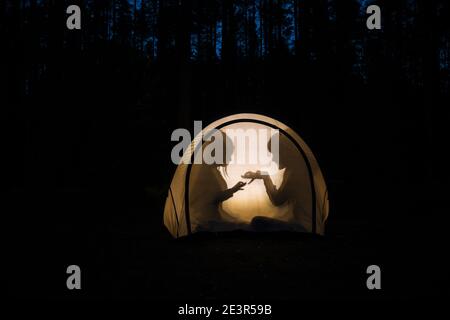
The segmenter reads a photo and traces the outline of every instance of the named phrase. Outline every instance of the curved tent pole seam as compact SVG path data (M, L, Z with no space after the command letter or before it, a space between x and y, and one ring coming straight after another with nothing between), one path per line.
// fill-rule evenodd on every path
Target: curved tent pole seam
M300 152L305 161L309 176L310 180L311 195L312 201L312 233L315 234L317 233L316 220L316 194L314 178L310 162L303 149L292 136L278 126L261 120L253 119L235 119L223 123L214 128L218 130L225 126L230 125L235 123L246 122L250 122L265 125L278 130L282 132L296 147ZM195 149L191 156L190 163L187 164L187 169L185 179L185 213L188 235L192 233L190 221L189 202L189 186L190 174L195 155L198 147L203 145L203 138L195 148ZM212 131L211 129L207 134Z
M178 215L176 207L175 200L174 201L172 190L170 185L169 188L169 192L171 196L172 201L175 213L176 220L177 224L177 239L179 235L179 224Z
M328 188L326 188L325 191L323 199L323 201L321 209L321 213L323 213L325 211L325 207L328 195Z
M185 217L186 221L187 233L189 236L192 232L191 229L190 216L189 207L190 209L189 198L189 181L191 169L191 164L188 164L185 179L185 195L184 193L185 201L184 199L185 205ZM195 156L193 152L192 157Z

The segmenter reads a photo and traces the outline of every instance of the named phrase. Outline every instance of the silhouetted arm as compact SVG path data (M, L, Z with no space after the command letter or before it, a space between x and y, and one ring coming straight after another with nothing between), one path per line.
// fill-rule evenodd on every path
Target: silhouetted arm
M234 192L232 189L233 188L231 188L222 192L217 196L216 201L220 203L221 202L225 201L233 196Z
M236 191L243 190L243 188L241 188L247 184L243 182L238 182L235 186L220 193L219 194L216 199L217 202L222 202L232 197Z
M288 200L288 196L286 188L286 183L288 179L287 175L283 178L283 182L278 190L275 185L273 183L269 175L265 175L264 177L263 175L264 186L265 184L266 191L271 201L275 206L279 206L283 204Z

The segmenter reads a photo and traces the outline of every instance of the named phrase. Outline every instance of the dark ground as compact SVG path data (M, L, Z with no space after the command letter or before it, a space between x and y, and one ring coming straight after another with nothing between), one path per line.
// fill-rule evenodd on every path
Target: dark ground
M443 236L439 234L431 235L423 231L425 224L419 221L392 221L390 228L384 221L336 220L331 213L327 229L327 235L323 237L305 234L283 232L271 233L251 233L238 231L218 234L200 233L174 241L162 225L162 209L152 211L146 208L128 210L127 216L136 217L134 222L112 217L106 225L87 228L73 224L71 229L55 227L40 236L35 230L21 230L28 235L33 234L36 238L19 242L20 249L13 252L13 278L9 278L13 295L17 297L69 299L140 298L183 302L205 300L212 301L275 301L313 299L418 299L422 301L442 297L448 289L445 285L448 278L448 268L441 250ZM68 291L65 286L65 268L71 264L79 264L82 271L82 288L80 292ZM366 287L366 267L372 264L380 265L382 272L382 291L369 291ZM14 236L18 239L23 235L19 233Z

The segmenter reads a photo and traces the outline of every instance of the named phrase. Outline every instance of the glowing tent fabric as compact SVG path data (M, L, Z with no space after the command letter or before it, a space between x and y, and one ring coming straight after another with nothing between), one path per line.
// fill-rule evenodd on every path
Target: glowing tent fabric
M230 188L238 182L244 180L241 176L244 172L260 170L258 163L230 163L225 172L204 164L194 164L182 163L177 167L169 189L164 211L164 224L174 237L181 237L197 231L223 231L240 229L258 231L288 230L323 234L329 210L327 188L317 161L308 146L295 132L285 125L271 118L255 114L237 114L215 121L203 130L192 142L189 148L183 156L183 160L191 159L194 149L202 146L202 135L214 128L227 132L227 129L273 129L279 132L279 150L287 166L279 171L277 165L269 177L278 193L270 193L262 180L255 180L215 207L210 205L217 188ZM217 209L221 219L213 219L211 212Z

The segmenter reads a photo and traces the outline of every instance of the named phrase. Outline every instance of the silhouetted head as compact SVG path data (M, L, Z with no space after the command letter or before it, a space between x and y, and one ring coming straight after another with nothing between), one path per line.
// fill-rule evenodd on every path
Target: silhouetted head
M275 133L268 142L267 147L269 151L273 154L273 161L278 164L279 169L290 168L294 165L293 161L295 161L294 157L295 153L295 149L290 141L284 136L277 133ZM278 139L278 158L272 151L272 145L274 139Z
M232 140L222 131L216 131L216 133L211 137L211 141L208 141L203 144L203 151L210 155L215 159L215 163L209 164L218 167L222 167L226 168L232 159L232 155L234 150L234 145ZM220 148L220 153L215 152ZM220 143L220 147L218 147L217 143ZM214 144L214 146L211 145Z

